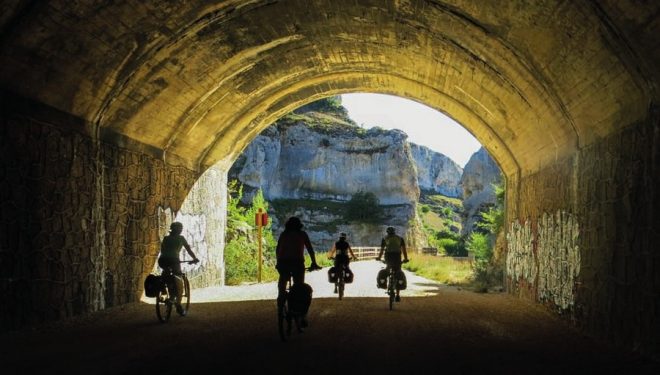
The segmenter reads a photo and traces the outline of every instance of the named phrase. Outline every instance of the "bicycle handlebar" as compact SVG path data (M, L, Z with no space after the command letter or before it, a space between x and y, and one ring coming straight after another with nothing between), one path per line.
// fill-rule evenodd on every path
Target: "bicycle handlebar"
M310 265L310 267L308 267L304 270L308 271L312 272L313 271L320 270L323 268L317 265L316 266L315 268L314 265Z
M383 259L378 258L377 260L385 264L387 264L387 262ZM409 259L405 259L400 262L402 263L408 263L409 261Z
M200 262L199 259L195 259L197 260L180 260L179 263L182 263L195 264Z

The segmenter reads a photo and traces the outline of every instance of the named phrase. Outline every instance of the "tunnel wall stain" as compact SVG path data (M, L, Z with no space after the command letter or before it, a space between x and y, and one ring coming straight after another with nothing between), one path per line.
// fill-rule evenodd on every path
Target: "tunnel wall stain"
M196 180L196 172L182 167L168 165L148 154L94 141L84 133L80 120L47 107L29 104L30 112L14 111L10 105L3 105L0 132L0 279L0 293L4 300L0 307L0 330L8 330L98 310L140 300L145 275L152 271L159 249L161 233L167 224L163 216L164 210L179 212L187 193ZM217 264L207 264L198 272L201 284L218 277Z
M517 201L508 207L507 254L506 263L508 288L512 294L543 303L589 333L629 348L660 357L660 273L660 198L660 131L657 111L651 109L649 119L583 149L570 159L562 160L535 174L521 178L520 183L507 185Z

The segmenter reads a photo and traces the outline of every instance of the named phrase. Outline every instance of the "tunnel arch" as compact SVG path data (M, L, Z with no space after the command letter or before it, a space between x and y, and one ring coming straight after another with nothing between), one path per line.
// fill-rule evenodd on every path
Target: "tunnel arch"
M563 4L545 1L531 6L479 4L468 1L447 2L415 1L366 1L340 7L341 13L329 2L236 1L216 4L194 4L169 7L127 5L114 11L91 4L68 8L51 3L33 12L56 11L69 18L68 29L55 36L89 33L103 37L96 46L90 38L76 37L78 44L51 53L62 59L43 64L47 69L32 75L36 81L55 70L71 82L85 80L76 73L94 68L101 82L81 82L58 97L51 96L42 100L87 119L109 133L117 133L161 150L183 164L199 170L212 164L228 152L219 141L219 152L203 151L212 137L261 126L248 117L236 122L235 115L245 109L256 112L256 104L280 94L263 92L267 86L292 87L334 72L397 75L445 93L468 108L443 110L455 118L466 117L454 112L469 110L480 114L484 120L500 112L500 116L486 122L510 144L510 151L524 174L529 174L615 130L621 117L642 120L648 107L648 97L656 95L647 70L631 65L630 49L603 9L586 2ZM25 51L48 49L55 39L20 40ZM133 10L138 15L124 18L118 30L103 30L102 18L115 19ZM98 55L112 48L121 59L98 68ZM68 67L54 66L73 56L77 49L86 49L88 54ZM16 22L14 35L34 25ZM27 97L33 84L14 87ZM613 99L607 92L616 89L625 93ZM359 83L352 85L369 91L370 82ZM562 17L581 21L569 25L561 21ZM215 155L205 163L201 154ZM422 100L436 109L444 106ZM272 24L273 13L282 17ZM35 97L49 96L45 89ZM502 163L506 174L510 174L507 163ZM461 121L471 130L471 121ZM150 20L148 13L159 15ZM12 73L11 66L2 73Z
M568 211L571 224L577 219L582 267L579 279L556 277L577 289L571 310L562 312L584 325L586 331L634 346L657 351L656 284L657 240L658 143L660 60L660 3L613 0L484 2L475 0L363 0L344 2L325 0L230 0L214 2L49 2L12 1L4 4L0 24L0 80L3 126L0 130L1 182L6 197L0 255L21 266L9 269L0 286L23 307L0 311L11 326L81 313L136 300L144 267L154 256L158 207L179 210L194 181L218 161L225 164L268 123L297 106L321 96L354 91L390 93L422 102L455 118L476 136L500 163L511 189L507 202L509 219L536 236L538 224L561 227ZM515 279L508 286L511 293L542 302L537 281ZM530 248L519 254L532 264L541 250L533 238L511 238ZM44 280L52 292L50 301L39 301L39 288ZM88 259L81 268L60 259Z

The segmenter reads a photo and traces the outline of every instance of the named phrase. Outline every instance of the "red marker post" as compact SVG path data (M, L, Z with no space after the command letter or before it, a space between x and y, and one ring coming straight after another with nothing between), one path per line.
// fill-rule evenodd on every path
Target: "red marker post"
M263 213L260 207L255 215L255 224L258 230L258 274L257 276L259 284L261 282L262 268L262 227L268 225L268 214L264 212Z

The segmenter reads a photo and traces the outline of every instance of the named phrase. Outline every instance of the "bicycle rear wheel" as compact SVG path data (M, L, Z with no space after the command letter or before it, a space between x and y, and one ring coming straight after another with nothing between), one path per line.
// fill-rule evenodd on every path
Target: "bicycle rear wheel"
M389 294L389 310L393 310L393 304L395 299L395 295L394 292L391 291L387 294Z
M290 331L290 328L285 327L285 323L287 320L288 313L287 308L285 302L280 304L278 300L278 309L277 313L278 323L278 329L280 338L283 343L287 340L288 332L286 331ZM287 325L290 327L290 320Z
M395 298L395 290L394 285L395 281L394 277L390 276L388 279L388 286L389 306L389 310L393 310L393 305Z
M156 313L158 318L161 323L166 323L169 319L171 315L172 309L172 304L169 297L167 290L159 292L156 298Z
M190 285L189 281L185 275L182 276L184 287L184 289L182 297L180 303L183 309L179 312L178 310L179 315L183 316L187 315L188 309L189 311L190 297Z
M339 300L342 300L344 295L345 284L343 280L342 280L338 282L338 296Z

